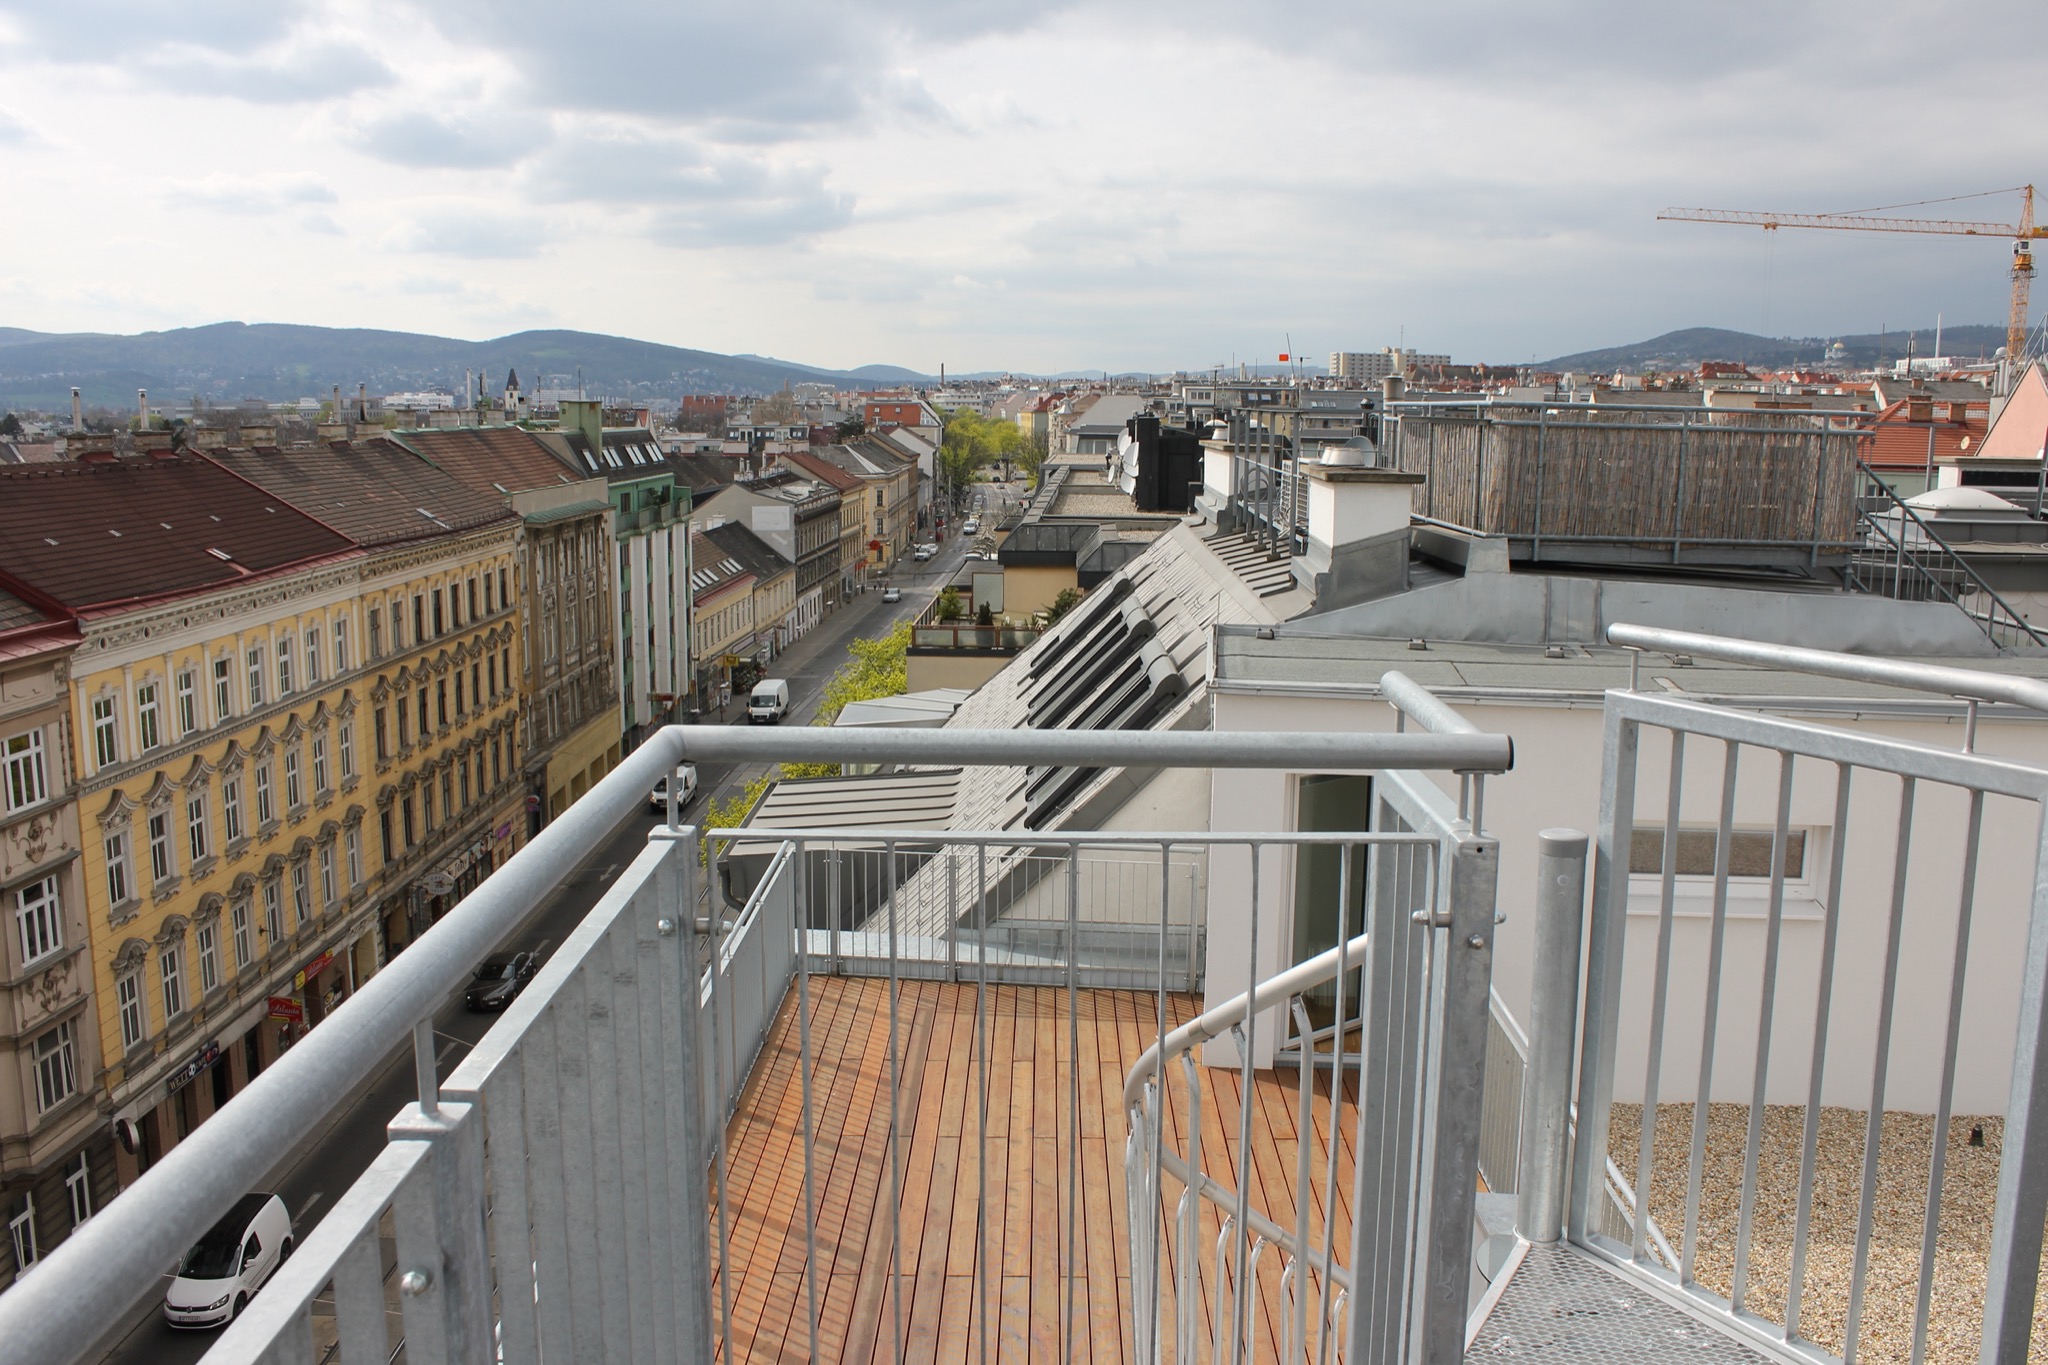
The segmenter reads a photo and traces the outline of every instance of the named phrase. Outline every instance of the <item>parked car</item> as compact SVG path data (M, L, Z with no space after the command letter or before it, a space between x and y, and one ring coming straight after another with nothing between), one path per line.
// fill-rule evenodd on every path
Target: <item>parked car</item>
M270 1192L252 1192L242 1198L186 1253L165 1296L162 1316L174 1328L205 1328L223 1325L235 1318L293 1250L293 1228L282 1199Z
M497 954L485 959L478 967L465 993L465 1005L471 1012L488 1012L501 1011L509 1006L536 972L539 961L530 953L520 952L511 954Z
M766 679L756 684L749 698L747 710L750 723L778 723L788 712L790 705L790 691L788 681L779 679Z
M892 585L885 588L882 597L884 604L901 602L902 594L900 588Z
M678 799L679 808L687 804L694 796L697 786L697 775L694 764L683 764L680 769L680 783ZM665 776L656 782L650 793L650 808L658 812L666 812L669 778Z

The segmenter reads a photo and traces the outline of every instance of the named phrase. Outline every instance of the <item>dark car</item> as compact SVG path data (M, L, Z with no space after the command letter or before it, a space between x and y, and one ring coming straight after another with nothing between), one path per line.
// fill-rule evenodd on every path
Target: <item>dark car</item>
M465 993L465 1006L473 1012L491 1012L506 1009L536 972L538 963L533 954L522 952L508 955L494 955L480 964L471 983Z

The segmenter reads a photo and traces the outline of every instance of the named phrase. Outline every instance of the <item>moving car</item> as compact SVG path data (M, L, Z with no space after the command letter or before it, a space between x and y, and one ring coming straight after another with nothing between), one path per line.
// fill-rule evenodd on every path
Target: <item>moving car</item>
M885 588L883 593L882 600L885 604L890 603L896 603L901 601L902 595L900 588L892 585Z
M970 518L962 524L962 533L970 535L978 533L981 528L979 519Z
M788 681L779 679L766 679L756 684L749 698L747 710L750 723L778 723L787 714L790 704L790 693Z
M937 552L937 544L925 543L916 546L913 553L914 560L921 562L930 560Z
M680 770L680 784L678 798L678 807L685 805L694 797L697 785L697 775L694 764L683 764ZM649 807L657 812L666 812L669 778L665 776L656 782L650 793Z
M514 1000L534 974L539 964L533 953L520 952L511 954L497 954L485 959L478 967L464 997L466 1008L473 1012L503 1011Z
M242 1198L186 1253L164 1298L163 1317L174 1328L205 1328L223 1325L239 1315L253 1296L291 1253L294 1238L291 1220L280 1197L268 1192L251 1192Z

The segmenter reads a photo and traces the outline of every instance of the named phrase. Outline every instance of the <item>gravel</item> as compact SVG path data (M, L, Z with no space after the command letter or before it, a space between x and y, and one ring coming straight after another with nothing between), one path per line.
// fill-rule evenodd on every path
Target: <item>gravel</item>
M1976 1361L2002 1135L2001 1118L1959 1115L1949 1124L1925 1359L1960 1364ZM1870 1249L1859 1338L1858 1360L1911 1360L1933 1132L1933 1115L1888 1112L1883 1117ZM1867 1114L1861 1111L1826 1107L1820 1117L1799 1334L1839 1356L1845 1345L1861 1193ZM1794 1236L1804 1108L1776 1105L1764 1109L1745 1308L1774 1322L1784 1322ZM1730 1295L1749 1110L1744 1104L1709 1105L1694 1278L1723 1297ZM1671 1245L1683 1254L1686 1238L1684 1208L1694 1106L1680 1102L1658 1106L1649 1207ZM1641 1107L1615 1104L1609 1145L1616 1164L1632 1183L1636 1177ZM2048 1330L2038 1315L2033 1331L2033 1355L2048 1360ZM1982 1146L1971 1146L1972 1130L1981 1127Z

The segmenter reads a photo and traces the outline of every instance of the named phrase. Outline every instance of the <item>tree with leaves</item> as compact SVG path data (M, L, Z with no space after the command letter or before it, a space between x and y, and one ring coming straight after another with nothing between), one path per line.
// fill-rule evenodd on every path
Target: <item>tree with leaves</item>
M848 647L849 657L825 684L812 725L831 726L848 703L902 694L907 690L907 652L912 636L912 622L905 620L883 637L853 640ZM781 774L789 778L840 776L840 766L832 763L784 763Z
M21 436L23 431L22 425L17 415L10 411L0 417L0 437L9 438L17 438Z
M1041 611L1040 615L1044 625L1048 628L1073 610L1082 600L1083 595L1076 587L1064 587L1057 593L1050 604Z

